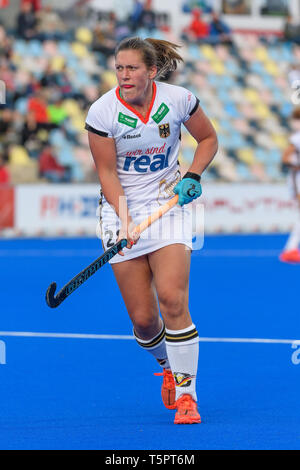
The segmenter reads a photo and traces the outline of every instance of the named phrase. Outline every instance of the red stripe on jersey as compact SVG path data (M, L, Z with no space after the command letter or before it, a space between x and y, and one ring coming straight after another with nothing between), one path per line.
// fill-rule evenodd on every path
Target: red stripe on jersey
M156 86L155 82L153 82L153 91L152 98L147 114L145 118L134 108L131 106L121 97L120 92L120 87L117 87L116 92L117 99L128 109L137 116L138 116L141 121L146 125L149 120L150 114L155 100L157 87Z

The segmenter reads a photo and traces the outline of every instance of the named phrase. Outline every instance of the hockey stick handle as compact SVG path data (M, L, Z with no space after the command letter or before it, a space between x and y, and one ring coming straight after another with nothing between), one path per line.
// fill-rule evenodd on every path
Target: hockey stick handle
M153 223L161 217L172 208L175 206L178 201L178 195L175 195L175 196L162 206L156 211L152 214L150 215L143 221L138 225L137 225L135 229L138 233L142 233L145 230Z

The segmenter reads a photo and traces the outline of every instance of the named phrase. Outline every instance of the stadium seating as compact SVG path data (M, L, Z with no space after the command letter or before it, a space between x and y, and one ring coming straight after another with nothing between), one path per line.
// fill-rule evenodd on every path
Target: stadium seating
M275 41L269 45L254 35L234 34L235 47L227 47L221 44L214 46L207 44L185 44L182 50L185 61L176 76L176 82L188 88L197 95L204 110L210 118L217 131L219 139L219 151L211 170L206 172L205 178L229 181L276 181L284 178L279 169L281 154L287 144L290 130L289 119L293 106L291 99L291 90L287 76L290 65L300 59L300 47L279 41ZM63 105L67 118L60 123L60 128L52 130L49 134L49 142L55 147L61 164L71 167L74 181L83 181L88 178L94 168L85 139L84 121L88 106L76 101L76 95L84 96L89 104L100 95L117 84L113 68L113 60L108 59L101 53L92 51L93 34L88 28L80 27L74 32L72 40L40 40L25 41L17 38L13 42L12 63L20 82L17 86L22 87L21 82L25 80L26 74L32 74L39 81L49 66L53 73L60 73L65 67L71 77L72 92L64 96ZM196 144L183 128L182 148L180 158L184 168L191 164ZM14 109L25 119L28 109L28 96L20 94L14 102ZM20 163L11 150L10 165L15 168L19 164L24 167L24 156L29 154L24 148L23 161ZM153 37L169 39L171 32L158 31L150 32ZM144 37L149 36L149 31L142 30L137 33ZM32 179L38 178L37 174L33 172Z

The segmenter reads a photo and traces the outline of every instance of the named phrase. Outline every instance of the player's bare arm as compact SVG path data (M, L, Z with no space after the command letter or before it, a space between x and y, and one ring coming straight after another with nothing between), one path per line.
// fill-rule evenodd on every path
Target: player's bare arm
M296 147L292 144L290 144L285 150L282 155L282 164L291 167L294 171L300 170L300 166L292 162L292 157L297 151Z
M296 150L294 145L292 144L290 144L284 151L282 155L282 163L287 164L289 164L291 159L291 157Z
M217 136L213 126L201 108L199 106L197 110L184 124L188 131L195 139L198 143L195 153L193 162L188 171L201 175L212 160L217 152L218 146Z

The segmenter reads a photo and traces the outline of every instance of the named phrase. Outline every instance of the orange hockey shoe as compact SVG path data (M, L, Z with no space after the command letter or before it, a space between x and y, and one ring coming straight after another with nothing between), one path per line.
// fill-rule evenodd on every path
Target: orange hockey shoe
M161 394L163 403L167 409L174 409L176 408L175 397L176 394L175 389L175 383L173 375L171 370L169 369L163 369L163 372L159 373L155 373L154 375L159 376L163 376L163 381L161 390Z
M197 408L197 404L190 394L182 394L176 402L177 411L175 417L174 424L190 424L201 423L201 418Z
M299 249L295 249L291 250L283 251L279 257L280 261L290 263L300 263L300 253Z

